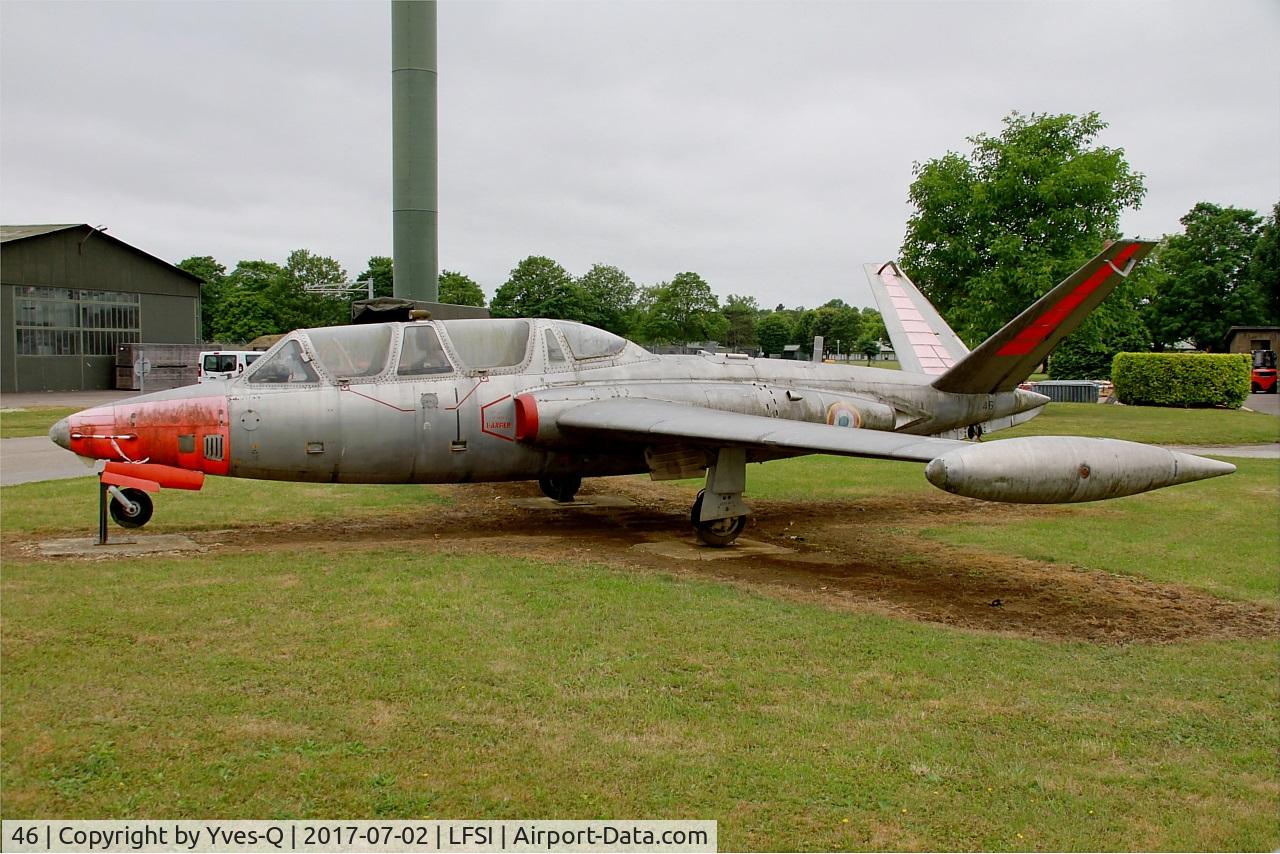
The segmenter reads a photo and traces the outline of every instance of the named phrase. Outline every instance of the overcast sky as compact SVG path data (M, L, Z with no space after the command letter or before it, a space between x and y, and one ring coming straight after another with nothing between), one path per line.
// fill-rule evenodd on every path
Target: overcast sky
M1099 112L1110 125L1101 142L1125 149L1131 166L1146 175L1146 202L1122 221L1128 235L1155 236L1179 229L1178 218L1200 199L1266 211L1280 198L1280 2L674 2L443 2L439 4L440 265L472 275L490 295L523 256L544 253L579 275L595 261L619 266L644 285L693 269L719 294L752 294L763 304L816 305L835 297L868 303L860 264L895 257L910 210L906 200L914 163L967 148L966 136L997 131L1008 112ZM282 261L294 247L334 256L355 277L371 255L391 255L390 6L388 2L135 2L61 3L0 1L0 218L4 223L85 222L107 225L112 235L170 261L209 253L231 268L240 258Z

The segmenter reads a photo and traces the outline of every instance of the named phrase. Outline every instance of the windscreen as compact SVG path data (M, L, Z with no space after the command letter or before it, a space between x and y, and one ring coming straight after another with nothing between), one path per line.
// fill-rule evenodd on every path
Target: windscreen
M325 369L332 377L341 379L371 377L381 373L387 364L392 332L391 326L386 324L369 324L356 326L337 326L307 330L307 334L316 355Z
M530 323L525 319L467 319L440 321L454 349L466 368L477 370L517 366L524 361L530 334Z
M318 383L318 376L304 358L301 346L297 340L292 339L286 341L270 358L259 360L247 378L250 383L263 384Z

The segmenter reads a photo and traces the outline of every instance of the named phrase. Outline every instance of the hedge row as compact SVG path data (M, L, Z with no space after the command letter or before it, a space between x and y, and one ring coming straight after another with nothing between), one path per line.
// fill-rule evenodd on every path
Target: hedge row
M1251 358L1243 354L1118 353L1113 360L1111 376L1119 402L1127 404L1166 406L1224 406L1237 409L1246 401L1250 392Z

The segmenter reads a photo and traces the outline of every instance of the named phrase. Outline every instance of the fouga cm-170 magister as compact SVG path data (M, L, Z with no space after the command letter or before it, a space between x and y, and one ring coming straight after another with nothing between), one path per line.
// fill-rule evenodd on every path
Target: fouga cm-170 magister
M867 266L868 275L903 371L725 355L660 356L611 333L577 323L547 319L429 320L306 329L288 334L239 378L147 394L69 416L49 431L54 442L83 456L107 461L100 474L116 521L130 528L145 524L153 512L149 494L163 487L200 488L205 474L289 481L360 483L443 483L536 480L553 500L572 501L584 477L648 473L656 480L706 476L690 516L698 537L712 547L733 543L746 523L746 463L819 453L924 463L927 480L946 491L990 501L1057 504L1111 498L1233 472L1231 464L1115 439L1039 436L983 443L972 440L1036 416L1049 398L1017 387L1150 250L1150 243L1118 240L971 352L895 265Z

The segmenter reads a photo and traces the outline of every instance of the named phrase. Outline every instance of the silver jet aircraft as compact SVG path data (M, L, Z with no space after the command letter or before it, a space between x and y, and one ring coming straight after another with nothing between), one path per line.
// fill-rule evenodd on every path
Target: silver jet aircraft
M609 332L573 322L541 319L431 320L295 330L238 378L144 395L71 415L50 429L52 441L85 457L107 460L100 476L111 497L111 516L126 528L144 525L152 514L151 494L162 487L199 489L205 474L276 480L357 483L446 483L533 480L555 501L571 502L584 477L648 473L656 480L706 476L690 515L697 536L710 547L730 545L746 526L746 464L815 453L922 462L929 482L949 492L992 501L1036 503L1078 502L1117 497L1233 472L1230 464L1131 442L1077 437L1030 437L983 443L972 440L1036 416L1049 398L1017 387L1150 250L1149 242L1116 241L972 352L968 350L908 279L892 264L866 269L903 371L753 358L735 355L659 356Z

